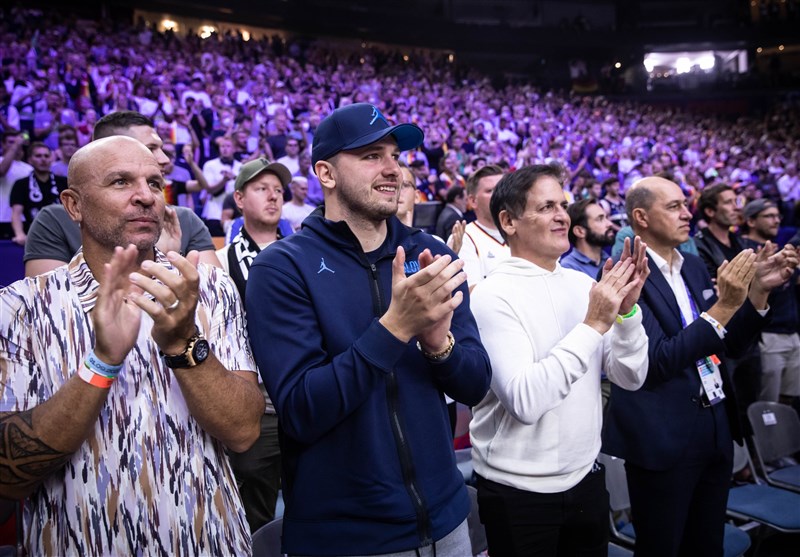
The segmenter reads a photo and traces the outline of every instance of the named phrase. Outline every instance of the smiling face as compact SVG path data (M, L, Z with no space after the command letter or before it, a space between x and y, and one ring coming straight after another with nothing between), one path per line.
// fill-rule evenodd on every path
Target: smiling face
M560 256L569 249L568 233L570 220L566 210L568 205L561 184L552 176L540 176L527 193L525 210L517 218L506 211L500 212L500 220L507 237L512 256L524 258L545 269L553 270Z
M338 153L328 161L318 161L316 169L322 185L326 188L326 217L332 220L357 220L375 223L384 221L396 213L401 179L401 174L398 162L399 150L394 137L388 137L362 148Z

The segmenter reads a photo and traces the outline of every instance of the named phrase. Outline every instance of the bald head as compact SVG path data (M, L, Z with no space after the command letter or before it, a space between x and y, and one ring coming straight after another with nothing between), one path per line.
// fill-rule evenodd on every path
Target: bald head
M656 198L656 192L677 185L672 182L660 177L652 176L643 178L635 182L629 189L626 194L626 211L629 222L634 223L633 212L636 209L650 210Z
M686 196L678 185L666 179L658 177L648 177L640 180L633 185L626 194L626 209L633 229L649 246L666 259L672 250L689 238L691 214L688 209Z
M126 136L111 136L91 142L77 151L70 160L68 167L68 186L76 191L96 177L98 162L105 160L110 155L129 154L137 157L141 156L143 161L151 161L158 166L155 156L144 144L137 140Z

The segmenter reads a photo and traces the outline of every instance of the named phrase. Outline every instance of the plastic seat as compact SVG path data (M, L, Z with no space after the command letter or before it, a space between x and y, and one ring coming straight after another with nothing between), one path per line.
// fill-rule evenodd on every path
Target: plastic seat
M606 480L606 485L610 498L610 519L612 536L625 544L634 545L636 536L634 526L630 519L630 503L624 466L624 460L606 455L601 453L597 459L605 466ZM724 543L724 557L740 557L749 549L751 542L749 535L741 529L731 524L725 524ZM609 555L612 555L612 544L609 544Z
M775 402L759 401L751 404L748 408L748 418L753 430L753 442L759 466L767 483L800 493L800 466L791 459L792 455L800 452L800 419L794 409L789 406ZM780 461L789 461L788 465L780 465Z
M253 557L283 557L284 555L281 551L282 518L278 518L259 528L252 536L252 541Z

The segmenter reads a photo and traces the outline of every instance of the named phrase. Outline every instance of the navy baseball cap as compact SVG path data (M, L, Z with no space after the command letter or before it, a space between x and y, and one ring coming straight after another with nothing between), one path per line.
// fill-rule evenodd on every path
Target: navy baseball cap
M312 149L312 168L321 160L328 159L341 151L355 149L372 144L391 134L395 139L401 151L413 149L422 144L424 137L422 130L416 125L407 123L391 126L376 106L366 103L355 103L335 110L320 123L314 133Z

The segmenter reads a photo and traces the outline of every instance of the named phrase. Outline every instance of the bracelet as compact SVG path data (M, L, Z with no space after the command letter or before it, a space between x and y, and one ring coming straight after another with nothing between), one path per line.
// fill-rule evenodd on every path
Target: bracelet
M116 365L107 364L97 357L93 350L90 350L86 357L84 364L90 370L95 373L108 377L116 378L123 366L122 364Z
M96 387L106 389L110 388L116 379L116 377L108 377L95 372L90 368L85 365L78 370L78 376L87 383Z
M424 350L422 346L418 340L417 342L417 347L427 359L440 362L446 360L450 355L454 347L455 341L454 337L449 330L447 333L448 344L446 348L442 351L437 353L430 353Z
M618 314L616 318L616 322L621 324L625 320L630 318L634 316L638 313L639 309L638 303L635 303L631 311L624 315L620 315Z
M718 334L723 335L727 332L724 326L717 320L711 316L706 312L702 312L700 315L701 318L705 320L714 327Z

